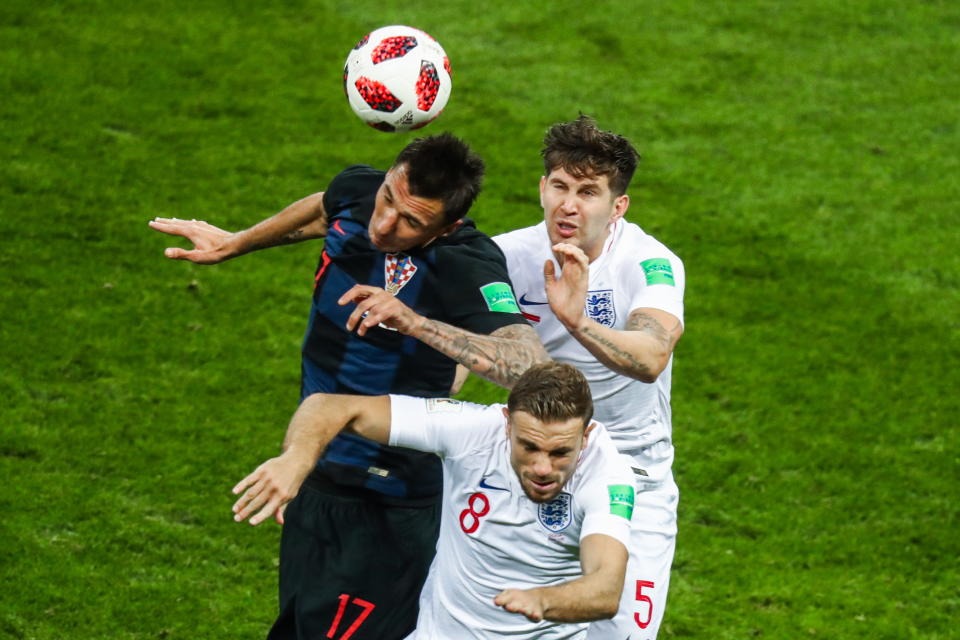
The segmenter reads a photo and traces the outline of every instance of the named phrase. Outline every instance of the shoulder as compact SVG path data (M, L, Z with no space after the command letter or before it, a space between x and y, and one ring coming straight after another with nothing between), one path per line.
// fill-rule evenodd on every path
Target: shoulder
M353 165L343 170L331 180L324 196L324 205L329 213L350 205L351 202L373 195L383 182L386 172L374 168L367 165Z
M536 225L519 229L494 236L493 240L501 249L509 261L519 260L529 256L535 255L542 249L548 250L550 245L543 222Z
M643 231L638 225L624 221L614 245L612 265L624 282L641 282L647 285L658 284L676 285L684 282L684 266L682 261L671 249L651 235Z
M470 218L464 218L461 224L454 232L438 241L435 248L436 254L439 258L448 263L452 261L461 266L468 266L472 264L482 264L491 260L500 263L504 263L504 256L502 250L488 235L477 229L475 224Z
M578 470L581 474L581 486L587 488L596 483L607 484L612 481L619 481L628 482L632 481L632 472L624 457L620 454L603 424L597 423L589 435L588 445Z
M545 224L542 222L539 224L506 232L493 237L493 239L500 247L512 247L518 245L525 245L545 235Z
M682 265L681 259L663 243L653 236L647 233L635 223L622 221L623 227L615 252L617 258L631 260L635 258L641 260L649 258L662 257Z

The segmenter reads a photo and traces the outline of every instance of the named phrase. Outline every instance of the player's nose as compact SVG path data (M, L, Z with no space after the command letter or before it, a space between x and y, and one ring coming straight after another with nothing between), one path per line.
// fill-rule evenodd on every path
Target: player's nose
M382 236L389 235L393 230L396 225L398 218L396 210L391 207L385 207L376 224L376 230L377 234Z
M544 455L537 455L532 462L532 470L535 475L541 478L547 477L552 472L552 466L548 456Z
M575 199L569 196L564 198L561 202L560 207L560 211L567 214L575 213L577 209Z

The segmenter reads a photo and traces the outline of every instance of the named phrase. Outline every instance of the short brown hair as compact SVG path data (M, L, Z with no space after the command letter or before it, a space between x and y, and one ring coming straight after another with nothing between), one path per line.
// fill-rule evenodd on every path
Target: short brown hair
M533 365L518 380L510 393L507 406L510 413L522 411L543 422L560 422L575 418L582 418L584 429L593 417L593 405L590 389L586 380L581 372L571 365L552 361Z
M546 134L541 154L544 160L545 176L560 167L576 178L605 175L608 179L612 194L616 197L624 194L634 174L640 155L627 139L613 132L600 130L592 117L581 114L575 121L552 125Z
M481 190L485 168L482 159L463 141L448 132L413 140L397 156L393 167L404 165L411 195L423 198L440 200L443 204L445 224L451 224L466 215Z

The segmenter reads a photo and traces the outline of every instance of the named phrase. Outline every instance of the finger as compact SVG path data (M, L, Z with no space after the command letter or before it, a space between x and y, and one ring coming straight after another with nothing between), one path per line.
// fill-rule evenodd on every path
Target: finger
M254 484L259 478L260 467L246 476L232 488L231 492L236 495L238 495L248 487Z
M366 285L355 285L338 299L338 305L343 306L351 302L356 302L367 298L381 289Z
M284 525L284 514L288 503L284 503L277 511L275 515L275 519L280 525Z
M274 497L255 515L249 519L250 525L255 526L271 516L277 511L283 501L278 497Z
M369 298L361 301L347 319L346 326L347 331L352 331L357 327L359 335L363 335L364 330L362 324L358 329L358 325L361 321L371 305L368 302Z
M185 222L175 219L157 218L148 222L148 225L155 230L174 235L186 236L187 231Z
M551 282L556 280L556 269L553 260L546 260L543 267L543 272L544 278L546 282Z
M235 521L240 522L262 507L266 503L275 496L275 492L271 491L266 491L259 485L247 493L252 493L249 500L234 517Z
M164 253L165 257L172 259L189 260L195 252L176 247L170 247L165 249Z
M257 495L263 490L265 483L265 479L258 478L254 483L249 484L247 490L236 501L233 506L234 513L238 513Z

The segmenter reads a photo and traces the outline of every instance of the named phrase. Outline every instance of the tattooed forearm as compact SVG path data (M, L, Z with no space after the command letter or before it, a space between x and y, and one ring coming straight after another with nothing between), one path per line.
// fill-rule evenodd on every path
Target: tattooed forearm
M683 332L682 324L669 314L636 309L629 316L624 330L616 330L602 326L586 318L571 332L586 349L605 365L618 373L647 382L654 382L668 364L673 349ZM666 329L663 322L669 322L672 328Z
M425 319L416 336L421 341L451 358L487 380L510 389L518 378L532 365L549 359L531 326L517 324L502 328L489 335L478 335L438 321Z
M304 239L304 232L302 228L298 228L283 236L280 240L280 244L290 244L299 242Z
M650 366L636 358L632 353L621 348L615 343L604 336L592 326L588 325L581 328L579 333L602 349L602 356L591 349L590 350L609 366L622 373L642 379L655 375Z
M655 339L667 349L673 347L671 334L677 330L669 331L655 318L646 313L638 310L630 314L625 329L631 331L638 331L646 333Z

